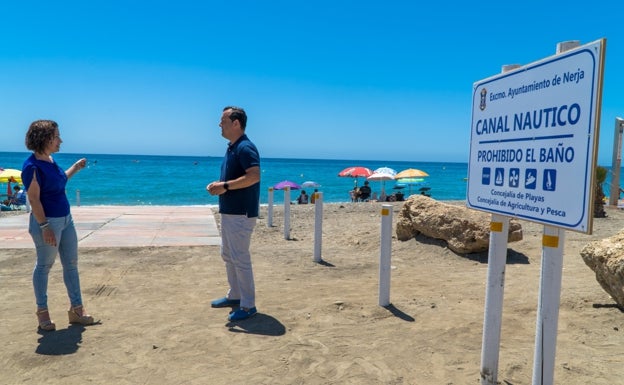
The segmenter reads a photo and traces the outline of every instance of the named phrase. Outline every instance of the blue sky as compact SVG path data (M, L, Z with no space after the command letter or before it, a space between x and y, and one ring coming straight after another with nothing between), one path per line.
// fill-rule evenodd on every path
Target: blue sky
M498 74L504 64L526 64L554 54L558 42L572 40L588 43L604 37L607 41L599 156L599 164L611 165L615 116L624 116L624 34L621 24L621 6L573 1L476 2L356 1L119 1L5 2L0 7L0 125L2 132L0 151L24 151L24 134L31 121L43 118L56 120L60 125L64 152L222 156L226 145L218 127L222 106L242 105L249 114L248 135L256 142L263 157L468 162L473 82Z

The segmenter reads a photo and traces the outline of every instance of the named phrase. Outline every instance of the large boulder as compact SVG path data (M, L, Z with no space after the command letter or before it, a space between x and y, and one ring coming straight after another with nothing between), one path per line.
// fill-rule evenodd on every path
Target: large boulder
M584 246L581 251L581 255L584 261L591 269L595 273L596 279L601 286L617 303L622 308L624 308L624 231L622 231L611 237L596 241L591 242Z
M421 233L432 238L445 240L449 248L455 252L461 254L488 251L490 230L491 214L478 211L461 206L443 203L423 195L412 195L404 204L399 214L396 229L397 238L402 241L408 240ZM519 222L512 219L509 226L508 237L508 242L518 241L522 239L522 228Z

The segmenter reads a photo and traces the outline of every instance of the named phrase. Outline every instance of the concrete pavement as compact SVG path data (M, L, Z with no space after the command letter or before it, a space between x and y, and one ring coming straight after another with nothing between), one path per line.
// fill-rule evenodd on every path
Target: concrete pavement
M99 247L194 246L221 245L221 240L214 216L211 209L205 206L82 206L72 208L72 213L78 234L80 248ZM29 214L0 217L0 249L33 248L33 243L28 231Z

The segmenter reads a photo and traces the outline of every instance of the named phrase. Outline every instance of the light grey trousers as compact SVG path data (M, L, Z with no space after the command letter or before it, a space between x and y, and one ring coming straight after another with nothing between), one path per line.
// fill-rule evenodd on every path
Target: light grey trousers
M240 307L248 308L255 307L255 289L250 250L251 236L256 223L256 218L249 218L244 215L239 215L221 214L221 234L222 240L221 255L225 263L227 277L229 285L229 290L226 297L230 299L240 299Z

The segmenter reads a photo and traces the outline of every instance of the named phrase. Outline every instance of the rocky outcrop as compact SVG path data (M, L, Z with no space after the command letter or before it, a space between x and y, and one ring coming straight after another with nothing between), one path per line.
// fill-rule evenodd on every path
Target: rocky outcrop
M624 231L621 232L609 238L588 243L581 251L581 255L584 261L591 269L595 273L596 279L602 288L616 301L620 308L624 308Z
M421 233L428 237L445 240L449 248L455 252L462 254L487 251L489 247L489 241L491 214L466 208L465 206L453 205L440 202L423 195L413 195L405 202L397 220L396 232L398 240L405 241L410 239ZM508 242L518 241L522 239L522 228L520 223L512 219L509 226Z

